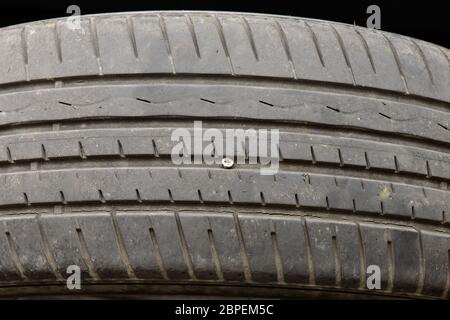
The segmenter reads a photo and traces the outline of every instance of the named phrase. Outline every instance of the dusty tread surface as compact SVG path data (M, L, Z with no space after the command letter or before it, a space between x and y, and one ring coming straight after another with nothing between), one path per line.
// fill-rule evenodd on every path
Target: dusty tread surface
M37 215L27 214L17 217L1 217L2 237L0 275L2 281L14 282L60 281L68 266L76 263L81 267L83 279L88 283L114 280L147 281L190 281L194 283L225 283L269 284L292 287L303 286L313 288L318 285L324 290L334 288L364 292L366 277L364 270L369 265L380 265L382 272L382 288L377 294L403 293L412 296L423 294L438 297L447 297L448 251L450 247L450 236L442 231L419 230L414 227L326 218L283 215L279 213L266 214L198 211L189 209L178 211L116 210L112 212L98 211L70 212L60 215L41 213Z
M272 18L261 15L197 13L190 14L174 13L153 14L143 13L139 14L107 15L82 18L80 30L71 28L66 19L46 21L4 29L2 33L2 55L3 83L93 75L170 73L221 74L260 76L333 82L375 88L427 97L449 102L449 50L422 41L352 26L291 18Z
M448 298L450 283L450 66L448 49L406 37L348 25L289 17L207 12L148 12L81 17L81 30L72 29L65 19L43 21L0 29L0 265L0 294L11 295L41 284L58 286L64 291L66 267L79 264L87 288L101 283L129 284L190 284L213 288L220 286L265 287L299 290L412 297ZM174 165L170 157L174 144L170 134L179 127L192 131L194 120L202 120L205 128L279 129L280 171L274 176L260 175L261 164L239 164L228 170L218 165ZM366 290L366 267L380 265L382 288L375 292ZM245 146L236 152L246 154Z

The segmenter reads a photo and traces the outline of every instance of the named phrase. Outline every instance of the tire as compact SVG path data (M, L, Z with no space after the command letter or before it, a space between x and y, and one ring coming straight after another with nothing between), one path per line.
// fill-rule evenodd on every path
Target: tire
M78 294L87 295L146 295L286 297L371 297L449 298L450 274L450 95L449 50L420 40L344 24L289 17L233 13L193 12L141 12L81 17L80 29L73 28L66 19L49 20L0 29L0 295L10 296ZM192 129L194 120L201 120L207 128L279 129L279 172L273 176L260 175L260 164L237 164L227 170L220 165L176 165L171 161L172 131L179 128ZM67 267L77 264L81 271L81 290L66 289ZM367 289L372 265L380 267L380 289Z

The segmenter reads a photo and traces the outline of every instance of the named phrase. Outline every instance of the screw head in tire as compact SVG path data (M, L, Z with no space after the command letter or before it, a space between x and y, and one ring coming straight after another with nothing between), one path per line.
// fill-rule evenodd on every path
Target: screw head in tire
M234 165L234 161L232 159L228 158L223 158L222 161L222 165L224 168L229 169L233 167Z

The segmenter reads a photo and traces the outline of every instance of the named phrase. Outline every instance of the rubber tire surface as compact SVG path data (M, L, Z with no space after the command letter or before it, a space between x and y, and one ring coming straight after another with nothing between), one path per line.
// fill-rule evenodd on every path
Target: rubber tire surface
M74 293L65 288L68 265L78 265L82 271L82 294L121 293L307 297L357 295L449 298L450 278L450 103L449 50L429 43L389 33L342 24L297 18L251 14L198 12L141 12L81 17L79 29L65 19L37 22L0 29L0 294L7 295ZM174 165L170 159L172 130L179 128L192 129L194 120L202 120L204 128L279 129L280 171L274 176L260 176L259 165L237 165L228 170L218 165ZM367 266L380 266L381 289L367 290Z

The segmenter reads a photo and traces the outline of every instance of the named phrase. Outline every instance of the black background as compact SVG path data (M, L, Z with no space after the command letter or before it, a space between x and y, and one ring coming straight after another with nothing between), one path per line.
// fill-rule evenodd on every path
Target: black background
M37 1L39 0L13 1L0 1L0 26L4 26L37 20L66 16L66 10L69 5L74 4L80 6L82 14L89 14L111 12L151 10L207 10L253 12L289 15L336 21L365 26L368 15L365 9L371 4L375 4L381 7L381 26L383 30L406 35L450 47L450 10L443 0L411 1L403 1L393 0L389 1L371 0L348 1L340 0L303 0L293 1L273 0L269 1L257 0L211 0L207 1L159 0L89 0L52 0Z

